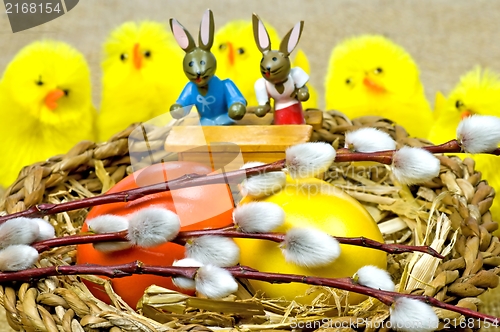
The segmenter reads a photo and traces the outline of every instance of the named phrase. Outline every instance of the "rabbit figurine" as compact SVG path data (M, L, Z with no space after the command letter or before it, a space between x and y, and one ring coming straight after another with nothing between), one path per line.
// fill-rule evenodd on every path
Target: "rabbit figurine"
M305 122L301 101L305 101L309 99L309 93L306 84L310 77L299 67L291 68L291 62L289 56L298 43L303 29L303 21L298 22L286 35L283 39L280 44L279 50L272 50L269 36L264 24L256 14L253 14L252 19L254 37L258 48L262 54L262 59L260 63L260 69L263 77L256 81L254 86L257 100L259 104L255 111L256 116L262 117L271 110L270 102L270 98L274 99L274 124L280 125L289 124L304 124Z
M214 22L212 10L207 10L204 14L201 23L199 33L199 47L196 47L194 40L189 32L175 19L170 18L170 27L177 43L186 52L183 62L183 69L189 81L184 88L176 102L170 108L171 115L178 119L186 115L182 108L189 105L196 105L200 118L201 125L227 125L234 124L236 120L242 119L246 112L246 100L233 82L229 79L221 80L215 75L217 65L215 56L210 51L213 43L214 33Z

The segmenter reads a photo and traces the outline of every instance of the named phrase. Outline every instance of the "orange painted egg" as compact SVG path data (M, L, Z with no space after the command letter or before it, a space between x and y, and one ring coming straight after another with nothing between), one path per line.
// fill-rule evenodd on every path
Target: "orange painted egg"
M126 216L146 207L162 207L177 213L181 222L181 231L217 228L228 226L232 224L232 214L234 206L229 186L225 184L213 184L168 191L145 196L130 202L114 203L93 207L87 216L87 220L106 214ZM176 260L184 258L184 247L174 243L168 243L150 248L135 247L117 252L105 253L95 250L92 244L77 245L77 264L83 264L88 263L93 264L108 265L123 264L138 260L146 264L169 266ZM212 172L210 168L202 164L179 161L152 165L128 176L111 188L107 193L114 193L130 189L171 180L190 173L205 174ZM167 288L181 291L174 286L170 278L150 275L135 275L111 280L114 291L119 295L130 305L134 308L146 288L153 284ZM105 292L103 287L91 282L84 281L94 295L105 302L109 302L109 298ZM82 233L88 230L86 223L82 226Z

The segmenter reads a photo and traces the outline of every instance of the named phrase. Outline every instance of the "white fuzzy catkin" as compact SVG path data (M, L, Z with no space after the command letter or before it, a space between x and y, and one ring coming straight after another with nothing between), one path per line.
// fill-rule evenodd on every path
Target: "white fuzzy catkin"
M208 235L192 238L188 240L185 246L186 249L185 256L196 260L205 265L209 264L224 267L233 266L238 263L240 256L240 249L232 239L220 236Z
M292 178L297 179L314 177L328 170L331 165L334 161L336 156L336 151L330 144L322 142L310 142L306 143L298 144L290 147L285 151L286 155L286 168Z
M297 265L305 267L321 267L329 264L339 257L341 251L340 246L337 240L331 236L319 230L311 228L292 228L285 234L285 240L279 245L282 251L286 261L291 262Z
M51 239L55 237L55 230L53 226L47 221L41 218L34 218L34 219L37 223L39 227L39 234L36 240L37 241L41 241Z
M123 231L128 229L129 224L128 219L122 216L107 214L103 215L87 220L86 222L89 229L91 231L98 234L105 233L110 233Z
M11 245L22 244L30 244L36 241L40 234L39 226L37 221L31 218L21 217L10 219L0 225L0 247L6 247Z
M365 153L381 151L394 150L396 149L396 143L390 135L383 131L377 129L375 128L367 127L365 128L361 128L357 130L346 133L345 138L345 148L358 152L363 152Z
M360 268L356 273L354 278L358 284L375 289L378 289L388 291L395 291L395 285L387 271L372 265L368 265Z
M429 332L434 331L437 329L439 322L438 318L431 306L421 301L415 299L400 297L393 304L390 309L390 320L391 328L395 330L407 332Z
M247 233L264 233L272 231L283 224L285 217L285 212L279 205L269 202L252 202L235 207L233 213L233 218L234 222L238 227L240 231Z
M395 152L393 156L393 161L391 166L393 174L398 181L404 184L416 184L431 180L433 178L439 176L440 166L440 161L431 153L423 149L414 147L405 146Z
M196 286L195 284L195 280L183 277L173 277L172 280L175 285L180 288L188 290L195 290ZM203 266L203 264L191 258L185 258L183 259L174 261L172 265L172 266L185 267L199 267Z
M118 232L123 231L128 229L129 223L127 218L120 216L108 214L109 215L103 215L87 220L86 222L90 231L98 234ZM94 243L93 246L96 250L107 253L117 251L124 250L129 248L133 246L129 241L116 241L114 242L110 242Z
M18 245L12 245L0 250L0 271L7 271L11 272L24 270L29 268L33 266L37 261L39 255L37 250L29 245L20 244Z
M204 295L209 298L214 299L222 298L230 295L238 290L238 285L231 273L225 269L212 265L206 265L199 268L196 274L195 279L196 291L199 293Z
M490 152L496 149L500 141L500 117L491 116L473 115L462 120L457 127L457 139L465 152L472 153L479 153Z
M180 218L173 212L164 208L151 207L149 208L141 209L130 216L129 221L128 233L127 237L132 244L142 247L153 247L167 242L173 239L178 235L180 228Z
M286 184L286 174L282 171L275 171L271 172L263 173L256 175L250 176L244 180L242 182L239 186L240 191L243 196L248 196L254 198L260 198L272 195L278 192L283 189ZM258 162L248 162L241 167L241 169L249 168L264 165L264 163Z

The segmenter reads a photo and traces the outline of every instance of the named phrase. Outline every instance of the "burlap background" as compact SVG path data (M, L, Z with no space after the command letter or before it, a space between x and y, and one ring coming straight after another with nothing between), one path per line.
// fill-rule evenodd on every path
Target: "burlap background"
M463 73L478 64L500 71L500 1L486 0L467 1L463 0L405 0L338 0L332 1L310 0L259 0L247 1L225 0L212 1L204 0L105 0L82 0L75 8L60 18L35 28L12 34L6 14L0 15L0 67L1 71L21 47L34 40L44 38L60 39L70 43L83 52L91 68L94 88L93 92L95 105L99 106L100 94L100 74L101 44L112 28L127 20L151 19L166 22L171 17L175 17L191 31L197 30L202 13L208 7L214 11L216 26L221 26L232 19L249 19L252 12L257 13L275 26L282 36L297 20L305 20L305 29L299 46L307 53L311 62L311 83L318 88L323 106L323 81L328 57L334 45L345 37L365 33L378 33L383 34L406 48L420 66L421 75L429 101L433 104L436 90L448 92ZM0 313L0 331L9 331L2 312Z

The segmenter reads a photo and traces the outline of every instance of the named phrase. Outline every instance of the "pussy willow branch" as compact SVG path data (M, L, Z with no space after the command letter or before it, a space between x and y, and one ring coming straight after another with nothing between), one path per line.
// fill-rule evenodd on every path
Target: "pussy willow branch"
M142 187L109 194L104 194L97 196L58 204L44 203L33 206L26 210L4 216L0 216L0 224L10 219L18 217L40 217L105 204L121 202L129 202L151 194L177 189L186 188L210 184L231 183L240 183L248 176L256 175L269 172L282 170L286 164L285 159L268 164L245 169L210 175L192 174L188 174L176 179ZM353 152L347 149L339 149L334 162L369 161L378 162L382 164L390 165L395 150L384 151L369 153ZM457 140L452 140L442 145L422 147L432 153L462 153L462 148ZM489 154L500 155L500 148L488 153Z
M377 299L388 306L392 305L397 298L404 297L416 299L427 303L433 306L453 311L472 318L479 319L483 322L487 321L496 324L500 321L499 318L442 302L432 297L407 294L378 290L357 284L352 278L327 278L290 274L273 273L261 272L246 266L238 266L226 268L235 278L243 278L263 281L271 283L289 283L293 282L319 286L325 286L353 292L373 297ZM182 277L194 279L198 268L194 267L153 266L137 261L126 264L102 266L103 265L79 265L57 266L29 269L17 272L0 273L0 283L12 281L31 281L50 276L69 275L97 275L118 278L130 276L134 274L148 274L169 277Z
M187 174L176 179L155 184L114 193L101 195L58 204L44 203L33 206L26 210L4 216L0 216L0 224L10 219L18 217L39 217L96 206L106 204L124 202L130 202L148 195L171 190L211 184L230 183L240 183L248 176L260 174L275 171L281 171L285 166L285 160L280 160L269 164L240 170L223 173L209 175L203 174Z
M344 160L347 161L368 161L363 159L363 155L372 155L374 159L381 158L379 162L389 164L392 162L392 156L396 150L392 150L380 151L368 153L357 153L345 148L337 149L337 157L334 161L342 161L337 159L338 157L349 159L349 155L354 154L354 158L360 160ZM464 153L463 149L460 143L455 139L446 142L439 145L432 145L421 147L421 148L430 152L434 154L449 153ZM480 153L484 154L500 156L500 148L487 152ZM391 157L391 162L386 163L381 161L386 161L383 157Z
M80 244L121 241L127 241L127 231L120 231L122 232L95 234L80 234L41 241L31 245L40 252L48 250L55 247ZM187 239L207 235L215 235L233 238L245 238L272 241L278 243L284 242L285 237L285 233L245 233L228 228L222 229L211 229L179 232L176 238L171 241L179 244L184 245ZM422 252L441 259L444 257L432 248L428 246L417 246L397 244L387 244L383 243L363 237L358 237L354 238L333 236L339 243L370 248L393 254L398 254L408 252Z

